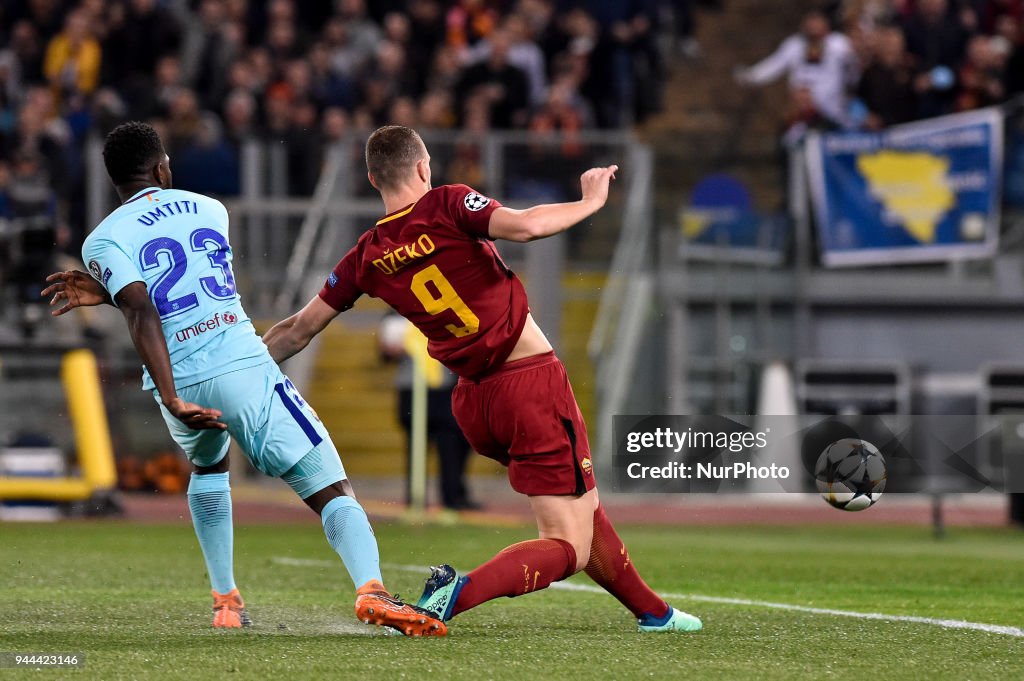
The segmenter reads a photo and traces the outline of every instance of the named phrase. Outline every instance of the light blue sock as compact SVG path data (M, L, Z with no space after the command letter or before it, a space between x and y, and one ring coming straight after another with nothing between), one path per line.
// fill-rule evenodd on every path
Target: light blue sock
M188 500L195 531L204 556L212 588L216 592L226 594L236 587L233 572L233 534L232 503L230 494L229 473L192 475L188 489Z
M322 511L322 522L328 542L341 558L357 589L371 580L382 581L379 563L379 556L377 543L365 511L355 499L347 496L339 496L328 502Z

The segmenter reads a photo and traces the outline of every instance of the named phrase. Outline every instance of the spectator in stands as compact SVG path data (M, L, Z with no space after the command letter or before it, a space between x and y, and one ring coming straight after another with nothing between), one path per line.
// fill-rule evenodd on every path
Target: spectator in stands
M1000 21L1005 18L1018 25L1024 21L1024 0L987 0L982 3L978 19L978 29L988 35L998 33Z
M516 12L525 20L530 37L539 47L543 53L550 72L556 56L566 48L566 36L560 29L556 20L554 3L550 0L519 0L516 6Z
M337 16L341 19L347 34L347 42L359 58L356 63L365 63L375 54L378 43L382 40L380 27L367 14L365 0L339 0Z
M44 65L44 73L55 95L60 99L81 94L90 94L97 88L99 81L102 52L100 45L93 35L88 16L81 10L74 10L67 15L63 31L52 39L47 47Z
M822 131L836 130L839 126L836 121L821 111L810 88L803 86L797 86L790 91L790 101L784 117L784 131L782 137L783 145L787 147L793 146L805 137L808 132L813 130Z
M915 74L911 58L906 50L902 31L897 26L878 29L874 38L874 48L870 62L862 74L856 89L856 94L868 111L865 127L871 130L876 130L892 125L912 121L916 114L918 106L913 86Z
M195 92L187 88L181 88L174 93L170 101L167 116L169 135L167 142L170 153L175 153L179 150L193 143L199 131L201 112L198 98Z
M814 111L836 124L842 124L848 121L848 89L856 80L858 69L848 37L832 31L827 18L821 11L813 11L804 16L800 32L786 39L773 54L751 67L737 70L736 78L743 85L763 85L787 74L793 96L792 106L794 111L802 111L800 117L807 114L803 92L809 94Z
M554 68L560 71L568 70L579 83L580 91L590 104L594 112L595 123L600 127L613 127L621 118L622 103L619 94L613 89L608 87L614 76L613 53L595 18L582 9L576 8L564 15L559 23L560 38L564 41L564 49L554 57Z
M434 59L426 83L426 89L431 92L440 90L454 92L459 80L462 71L457 50L449 46L443 46L435 52Z
M958 88L955 105L956 111L966 111L1003 102L1005 94L1003 74L1007 54L998 52L994 44L995 38L984 35L975 35L970 38L966 52L966 57L958 72Z
M188 29L185 35L182 52L182 68L185 80L195 91L204 105L212 109L219 108L220 99L227 94L227 76L231 64L241 52L244 31L227 19L224 3L220 0L202 0L197 18L187 23Z
M310 94L320 107L342 107L351 108L355 103L358 94L355 82L341 75L332 68L329 48L325 42L318 42L313 45L308 56L308 61L310 69Z
M1004 88L1008 98L1024 93L1024 20L1018 21L1005 17L999 22L999 35L1005 39L1009 52L1004 73Z
M504 129L526 125L529 100L529 87L527 77L523 70L509 63L509 54L512 44L512 38L505 29L493 31L489 38L490 50L486 60L471 66L464 71L456 87L457 96L462 96L462 108L464 115L466 102L470 99L481 100L486 103L491 124L494 128Z
M6 201L6 215L10 221L14 245L17 255L10 272L11 279L21 303L38 303L38 283L52 268L56 258L58 241L67 241L60 235L57 195L52 186L42 156L30 150L21 150L14 156L13 171L5 189Z
M509 37L508 63L520 69L526 74L528 81L530 105L539 106L544 102L547 88L547 78L545 58L540 48L531 38L528 25L524 17L518 14L510 14L502 24L503 33L498 35L505 35ZM486 60L490 55L492 48L492 37L480 41L468 50L469 60L474 63Z
M953 109L955 93L955 73L962 60L968 33L959 16L953 12L947 0L918 0L916 10L904 21L904 29L908 51L917 58L917 76L915 80L915 89L919 98L918 117L929 117L947 113Z
M23 98L16 129L6 139L2 156L11 159L20 154L39 157L50 183L59 195L67 195L69 188L67 172L68 147L72 141L71 131L66 122L58 116L54 97L52 91L43 86L35 86L27 89Z
M111 3L107 16L107 36L103 43L104 56L103 65L104 83L115 83L120 87L129 86L136 88L154 72L159 60L171 55L176 56L181 45L182 33L178 20L169 10L158 5L156 0L132 0L127 4Z
M634 123L644 123L649 116L661 111L662 93L665 80L665 71L657 41L655 30L657 23L657 4L652 0L633 0L633 9L627 24L629 31L630 66L627 78L632 84L632 98L624 100L629 109Z
M446 40L447 44L458 49L466 49L474 45L480 40L486 38L496 29L498 22L498 12L489 6L487 0L458 0L448 11L446 17Z
M418 109L414 101L409 97L399 97L393 100L389 109L388 119L391 124L404 126L415 129L419 127Z
M675 48L683 55L692 59L702 56L700 45L695 36L695 26L694 0L664 0L664 4L671 8L673 23Z
M44 80L43 71L44 51L43 44L38 31L32 23L26 20L14 22L10 35L10 49L17 58L19 79L23 83L37 83Z
M224 104L223 115L225 123L224 135L227 142L231 144L237 149L245 142L258 136L256 116L257 111L255 98L248 91L239 88L232 91L228 96Z
M324 111L322 117L322 134L325 144L330 145L338 142L344 139L349 133L349 118L344 109L337 107L331 107Z
M150 103L147 109L147 115L151 116L156 115L165 116L170 109L171 103L180 90L185 89L184 81L179 59L174 54L160 58L156 65L155 78L155 86L147 86L145 91Z
M421 98L419 110L420 127L430 129L445 129L455 127L455 117L452 107L452 96L447 90L432 90Z
M0 140L14 128L17 117L17 106L19 102L22 89L19 74L19 65L17 57L13 50L0 50Z
M545 133L558 131L569 134L570 138L577 132L589 126L591 119L589 107L578 91L575 80L569 73L557 77L549 89L544 103L532 114L529 126L530 130ZM578 144L570 140L569 144L575 149Z
M412 63L418 65L416 86L418 95L422 95L427 89L426 83L429 76L429 71L437 51L444 44L446 35L445 14L439 0L410 0L408 7L410 23L410 37L406 47L408 59Z

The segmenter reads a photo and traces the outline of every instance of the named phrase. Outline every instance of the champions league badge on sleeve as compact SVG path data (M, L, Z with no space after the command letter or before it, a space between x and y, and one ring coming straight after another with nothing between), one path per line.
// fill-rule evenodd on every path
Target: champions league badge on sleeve
M491 201L490 199L475 192L470 192L464 199L464 204L467 209L474 212L479 211L486 207Z

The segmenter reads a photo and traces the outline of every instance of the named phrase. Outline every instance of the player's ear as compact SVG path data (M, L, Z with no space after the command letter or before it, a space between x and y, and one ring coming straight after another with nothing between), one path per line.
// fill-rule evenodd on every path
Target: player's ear
M429 184L430 180L430 174L429 161L426 159L422 159L417 162L416 168L419 179L423 182Z
M373 187L379 191L380 189L373 176L369 171L367 175L368 180Z

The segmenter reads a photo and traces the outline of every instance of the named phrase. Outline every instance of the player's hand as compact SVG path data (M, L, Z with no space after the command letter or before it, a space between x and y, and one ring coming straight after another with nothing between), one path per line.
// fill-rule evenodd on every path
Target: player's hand
M222 415L220 411L184 401L181 397L176 397L164 405L172 415L191 429L195 430L212 429L226 430L227 425L217 420Z
M109 294L95 278L84 272L74 270L53 273L45 279L52 284L41 292L41 297L52 296L50 303L51 307L61 305L61 307L50 311L53 316L60 316L77 307L98 305L110 302Z
M617 164L606 167L599 167L588 170L581 175L581 183L583 200L593 202L599 207L603 206L607 200L610 181L614 178L618 168Z

